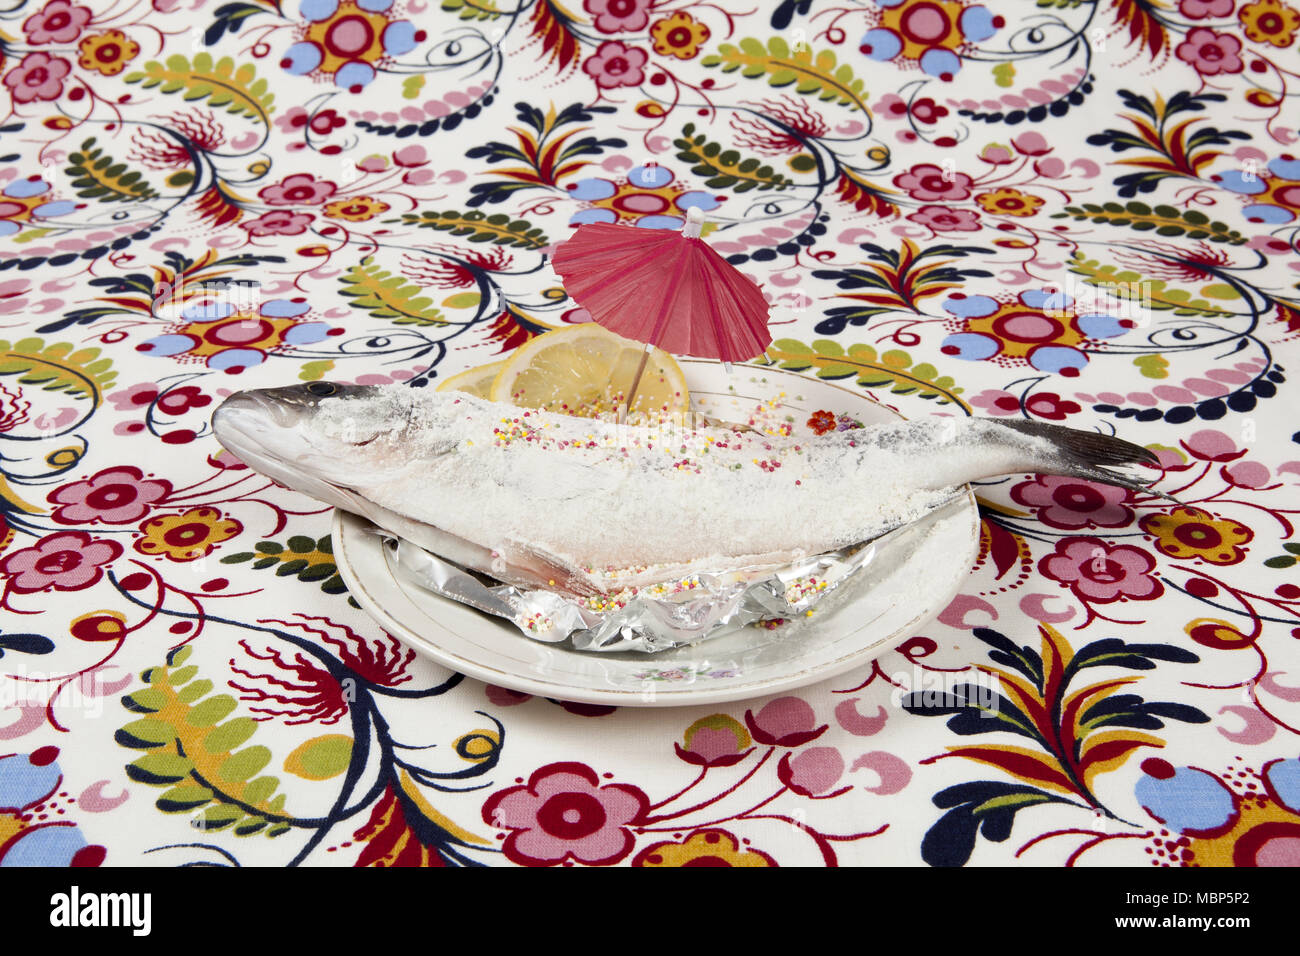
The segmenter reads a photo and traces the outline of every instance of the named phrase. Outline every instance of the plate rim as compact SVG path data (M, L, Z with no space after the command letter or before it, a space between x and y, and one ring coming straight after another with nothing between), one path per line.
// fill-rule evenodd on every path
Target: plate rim
M484 682L535 695L575 702L632 707L667 707L730 702L769 695L835 677L860 665L869 654L935 617L951 599L951 595L872 642L855 646L836 658L777 677L704 686L691 682L676 687L655 685L655 693L648 698L642 689L600 689L577 686L564 681L552 681L491 667L448 650L390 612L355 569L351 549L360 546L386 570L384 582L420 613L428 617L391 572L379 536L371 532L376 526L366 518L335 508L331 525L336 568L359 605L384 628L444 666ZM867 394L777 367L743 364L735 369L779 375L832 388L861 401L868 401L901 420L907 420L900 413ZM978 552L979 529L978 507L972 486L963 485L965 509L970 521L967 568ZM429 598L475 614L483 614L430 592ZM703 359L677 359L681 364L717 365ZM599 659L599 654L568 650L570 654ZM957 577L956 594L966 575ZM854 630L840 639L846 641L858 632ZM566 653L563 647L552 645L556 652ZM653 662L655 655L646 654L646 662ZM519 640L529 641L521 632Z

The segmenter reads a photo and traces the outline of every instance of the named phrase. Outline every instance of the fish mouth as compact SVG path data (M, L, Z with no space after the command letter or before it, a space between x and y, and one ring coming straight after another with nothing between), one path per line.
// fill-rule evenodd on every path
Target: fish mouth
M266 461L278 462L282 460L267 444L265 438L268 428L291 429L298 423L285 406L266 399L256 392L246 391L230 396L212 413L211 422L215 437L232 454L251 467L259 467Z
M243 433L248 431L250 426L255 426L258 419L267 419L278 428L291 428L299 423L301 411L282 401L278 400L270 394L270 390L247 390L230 395L213 413L211 421L215 430L221 421L227 429L233 428Z
M315 473L310 464L312 457L325 460L300 431L303 412L257 389L231 395L212 413L211 422L214 434L221 445L241 462L284 487L307 494L329 503L346 507L352 497L349 491Z

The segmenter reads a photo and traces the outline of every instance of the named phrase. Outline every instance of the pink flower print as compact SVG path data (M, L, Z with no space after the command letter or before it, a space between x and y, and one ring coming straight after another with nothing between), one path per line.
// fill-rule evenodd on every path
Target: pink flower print
M336 192L336 185L326 180L317 180L309 173L296 173L287 177L277 184L263 188L258 195L269 205L275 206L296 205L321 205Z
M172 484L164 479L145 479L140 469L134 466L126 465L104 469L88 479L62 486L47 496L47 500L58 506L52 514L53 520L61 524L74 525L91 523L122 524L134 523L146 515L152 506L167 496L172 490Z
M84 531L55 532L42 538L34 546L10 552L0 564L0 572L9 577L9 587L16 592L29 593L52 589L65 591L85 589L96 583L103 575L102 567L122 555L123 547L112 540L93 538Z
M41 52L33 52L28 55L4 77L4 83L10 90L14 100L19 103L27 103L35 100L50 101L57 99L63 92L63 79L70 72L70 65L66 60Z
M971 211L939 205L924 205L916 212L906 217L909 220L930 228L937 232L954 231L977 231L981 228L978 215Z
M1053 392L1040 392L1027 399L1025 405L1027 411L1032 415L1049 420L1058 421L1064 420L1067 416L1081 411L1081 406L1076 402L1065 399Z
M952 170L946 170L934 164L917 164L908 171L897 176L893 179L894 184L907 191L912 198L928 202L961 200L970 197L973 179L968 175Z
M1038 565L1039 572L1068 586L1081 599L1088 602L1109 603L1126 598L1151 600L1163 593L1163 585L1150 574L1156 562L1147 551L1128 545L1111 545L1097 538L1075 536L1056 542L1056 553L1043 558Z
M541 767L533 773L526 785L511 787L494 794L483 806L482 817L489 824L508 831L502 850L512 862L530 866L550 866L573 860L588 865L612 865L628 855L636 842L628 827L642 822L649 808L648 798L640 788L624 784L600 785L600 778L590 767L578 762L558 762Z
M252 236L285 235L298 235L304 233L314 218L311 213L292 213L286 210L274 210L255 219L242 222L241 227L249 231Z
M643 30L648 24L652 0L584 0L583 9L593 15L595 28L604 33L633 32Z
M1243 71L1243 64L1238 54L1242 48L1241 40L1226 34L1218 34L1209 28L1202 27L1189 31L1185 41L1176 47L1175 56L1192 66L1196 71L1204 76L1237 73Z
M1039 509L1038 518L1051 527L1070 530L1104 527L1123 527L1130 523L1135 513L1125 504L1132 498L1132 492L1127 489L1069 477L1055 476L1039 476L1034 480L1019 484L1012 489L1011 496L1017 503Z
M51 43L68 44L75 40L91 18L91 12L87 7L75 6L66 0L51 0L42 10L28 18L23 24L23 30L30 44L44 44Z
M606 41L600 45L595 54L587 58L583 63L583 70L593 78L601 90L627 86L637 86L644 82L644 68L649 56L642 50L628 46L618 41Z

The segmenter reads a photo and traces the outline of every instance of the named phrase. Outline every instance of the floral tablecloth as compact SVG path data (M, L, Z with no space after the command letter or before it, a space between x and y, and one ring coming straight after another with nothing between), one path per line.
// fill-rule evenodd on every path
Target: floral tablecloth
M0 123L0 708L0 864L100 865L1064 865L1189 866L1300 863L1300 554L1296 393L1285 368L1300 329L1297 7L1292 0L903 0L757 3L644 0L26 0L0 11L4 116ZM1121 434L1159 455L1158 485L1181 503L1078 480L1020 475L982 485L982 551L959 596L931 624L852 673L778 697L679 709L608 708L531 697L445 671L388 636L351 600L332 560L328 511L251 473L215 443L208 415L233 390L323 379L429 387L549 329L587 320L548 267L551 246L590 221L677 228L692 205L707 212L712 246L763 286L773 305L769 362L865 390L904 413L1020 417Z

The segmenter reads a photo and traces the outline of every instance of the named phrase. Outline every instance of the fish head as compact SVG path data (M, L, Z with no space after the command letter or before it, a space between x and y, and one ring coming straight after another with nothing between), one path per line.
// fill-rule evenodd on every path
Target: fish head
M343 508L350 508L354 501L349 489L383 480L408 464L412 457L411 430L418 427L417 398L411 389L393 386L358 386L319 381L300 385L240 391L226 399L211 415L215 438L237 459L280 484Z

